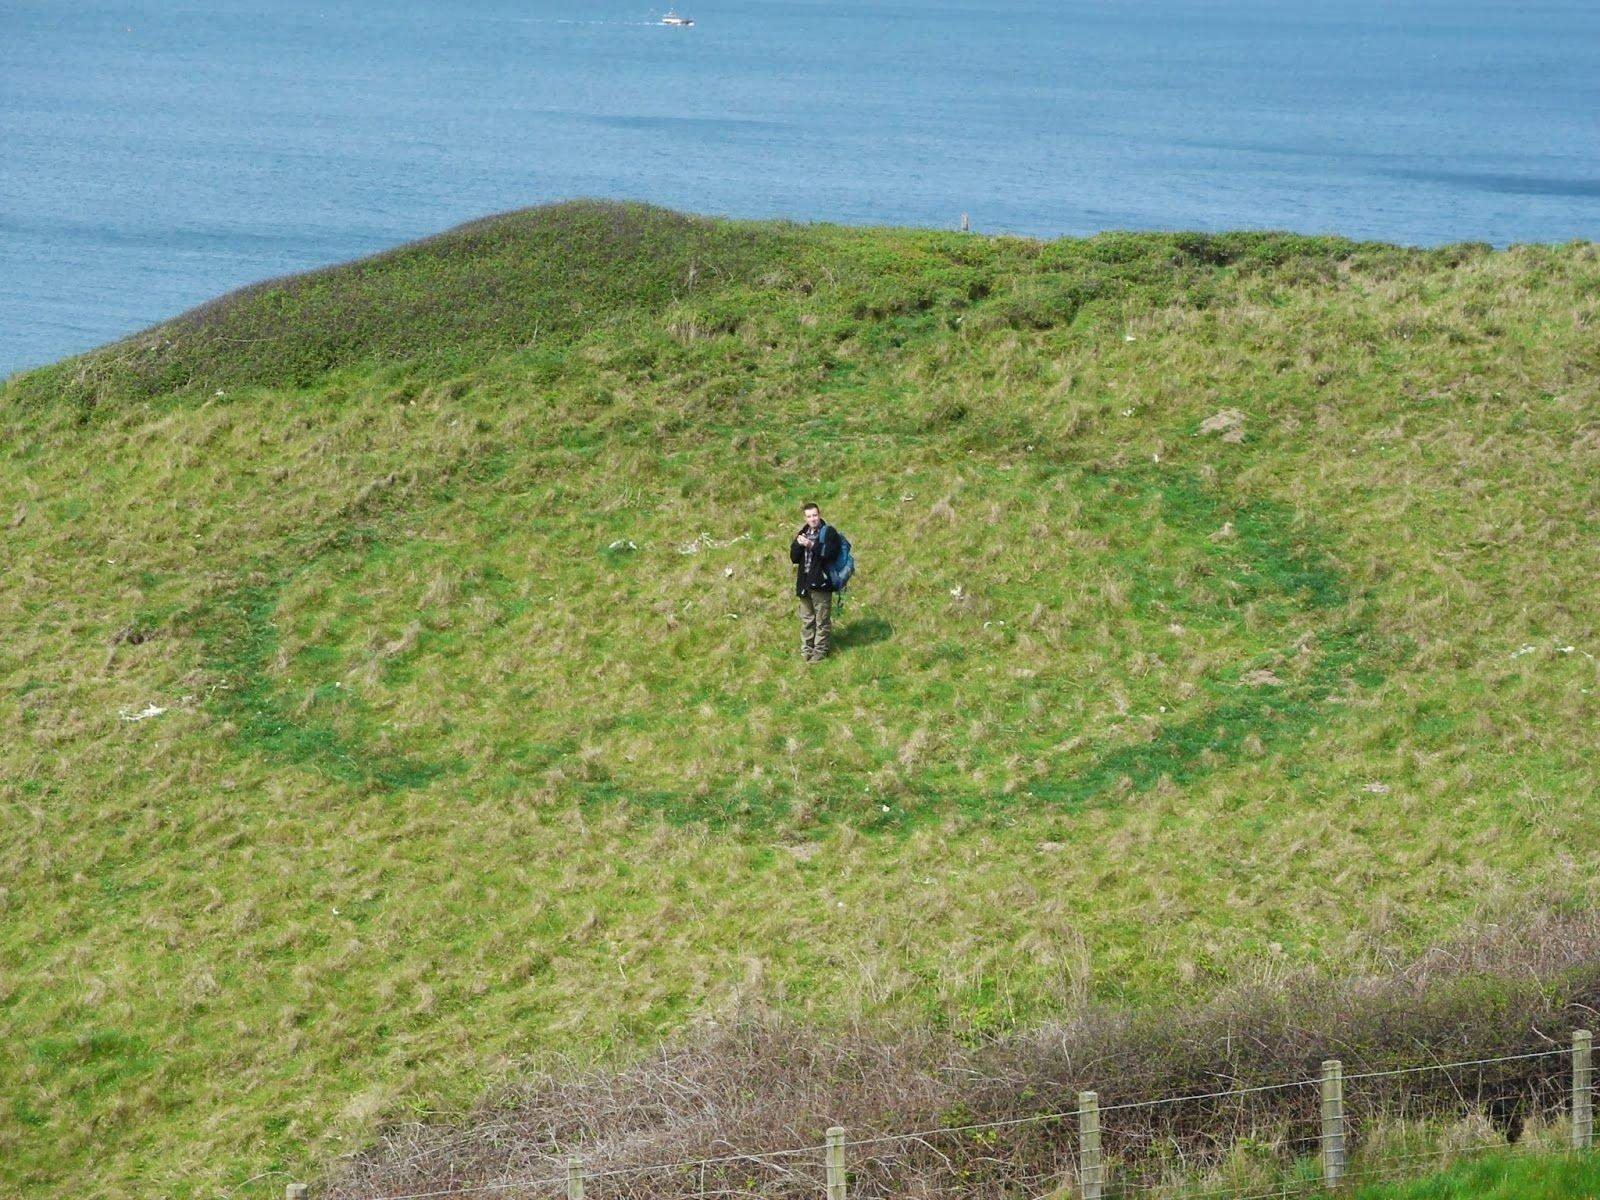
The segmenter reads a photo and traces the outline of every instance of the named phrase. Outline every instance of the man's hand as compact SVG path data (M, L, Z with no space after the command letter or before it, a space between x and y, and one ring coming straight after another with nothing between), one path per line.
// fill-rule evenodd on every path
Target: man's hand
M796 541L804 547L809 548L814 545L814 540L804 535L798 535Z

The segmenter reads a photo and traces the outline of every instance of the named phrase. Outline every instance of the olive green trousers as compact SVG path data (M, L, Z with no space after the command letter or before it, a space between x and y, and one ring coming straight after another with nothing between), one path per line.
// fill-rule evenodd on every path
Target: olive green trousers
M799 597L799 608L802 630L802 655L807 660L822 659L829 651L831 628L832 592L825 590L810 590Z

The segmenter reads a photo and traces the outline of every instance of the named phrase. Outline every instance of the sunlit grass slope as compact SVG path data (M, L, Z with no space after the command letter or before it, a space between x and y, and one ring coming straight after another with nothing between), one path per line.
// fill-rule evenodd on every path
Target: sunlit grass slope
M1600 256L1593 245L1423 251L1276 235L1116 235L1052 243L932 233L707 222L635 206L565 205L486 221L374 260L256 288L102 351L12 380L0 396L0 1025L0 1191L45 1195L262 1195L362 1144L382 1118L467 1103L520 1061L623 1055L696 1021L760 1003L825 1021L861 1014L989 1031L1100 1000L1151 1004L1300 968L1357 969L1447 934L1467 915L1594 898L1600 585ZM812 497L854 540L861 567L826 665L801 667L785 547Z

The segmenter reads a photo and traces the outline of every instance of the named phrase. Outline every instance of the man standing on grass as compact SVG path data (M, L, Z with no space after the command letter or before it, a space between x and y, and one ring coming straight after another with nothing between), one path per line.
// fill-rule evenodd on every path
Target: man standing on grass
M807 663L819 662L828 655L831 629L832 586L827 569L837 558L840 546L837 532L824 521L817 504L808 502L803 507L805 523L796 535L790 549L791 562L796 565L796 585L802 629L802 653Z

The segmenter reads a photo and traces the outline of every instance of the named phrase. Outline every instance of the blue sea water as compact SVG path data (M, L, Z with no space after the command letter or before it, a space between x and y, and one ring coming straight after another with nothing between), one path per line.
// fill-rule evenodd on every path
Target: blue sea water
M0 374L100 344L249 281L362 255L488 212L576 196L634 197L708 214L953 227L968 212L975 229L1049 236L1119 228L1279 228L1412 243L1550 241L1600 237L1600 5L1593 0L1338 0L682 0L694 29L660 27L657 0L0 0Z

